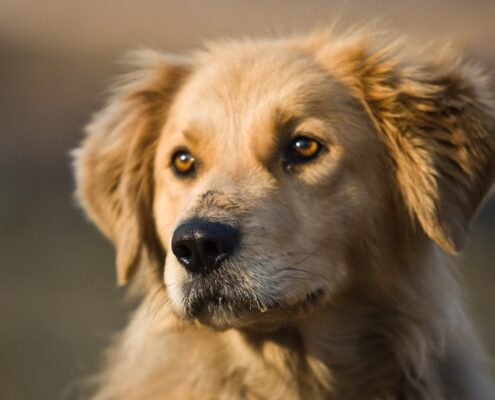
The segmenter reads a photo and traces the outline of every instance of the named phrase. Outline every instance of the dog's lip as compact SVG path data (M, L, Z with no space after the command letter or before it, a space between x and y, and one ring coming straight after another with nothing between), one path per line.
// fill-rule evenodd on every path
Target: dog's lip
M317 303L324 296L324 289L318 288L309 292L299 301L293 303L279 302L270 305L262 306L255 306L251 303L247 303L244 301L238 301L223 295L218 295L210 294L207 296L196 297L196 300L190 302L187 308L187 318L191 319L208 320L211 315L216 311L229 308L231 313L239 313L239 316L246 316L252 313L256 313L261 316L261 319L273 313L294 311L294 312L307 310Z
M207 314L208 310L211 310L212 308L221 307L223 306L224 300L224 296L219 295L217 296L212 295L208 296L205 296L201 298L197 298L189 304L188 311L187 313L189 317L194 318L203 315ZM227 301L224 303L227 304Z

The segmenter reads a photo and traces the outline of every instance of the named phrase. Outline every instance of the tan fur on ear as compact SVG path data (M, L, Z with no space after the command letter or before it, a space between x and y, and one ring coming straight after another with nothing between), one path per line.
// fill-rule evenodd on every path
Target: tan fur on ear
M365 108L390 151L401 193L408 208L427 234L445 250L452 253L460 251L466 242L469 223L493 182L495 170L495 122L494 101L488 90L488 80L477 68L447 54L432 61L420 61L422 56L407 59L399 44L382 48L359 35L350 38L330 54L322 56L323 61L343 82L349 86Z
M148 255L158 257L163 256L163 251L154 233L154 222L151 214L153 194L152 168L157 138L164 123L171 100L190 68L187 62L174 59L149 50L133 54L132 61L135 71L125 76L114 89L103 110L97 113L90 124L86 128L86 137L79 148L74 152L77 185L76 196L95 224L114 242L117 252L117 276L119 285L126 283L138 264L144 247L148 251Z

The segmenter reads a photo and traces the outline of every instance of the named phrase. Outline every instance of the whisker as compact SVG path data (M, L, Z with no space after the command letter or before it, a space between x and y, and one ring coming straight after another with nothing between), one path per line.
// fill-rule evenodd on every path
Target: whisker
M165 294L166 288L165 284L161 284L153 293L150 297L149 301L148 308L151 308L155 299L157 295L158 294L162 292L163 289Z
M170 298L166 297L163 302L161 302L155 311L151 316L149 320L146 328L146 332L148 331L152 323L160 311L161 310L162 310L164 306L168 304L170 300L168 299Z

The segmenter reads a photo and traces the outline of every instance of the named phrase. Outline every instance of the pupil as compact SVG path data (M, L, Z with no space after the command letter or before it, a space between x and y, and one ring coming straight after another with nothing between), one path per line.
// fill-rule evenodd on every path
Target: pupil
M309 141L305 139L299 139L295 144L296 148L302 149L306 149L310 148L311 145Z

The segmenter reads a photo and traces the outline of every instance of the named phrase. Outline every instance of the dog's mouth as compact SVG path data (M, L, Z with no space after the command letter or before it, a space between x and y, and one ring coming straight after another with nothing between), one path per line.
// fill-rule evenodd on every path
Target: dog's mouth
M185 312L184 316L186 320L196 320L203 324L220 329L225 329L233 327L241 327L270 325L274 323L278 324L295 319L308 314L320 303L324 296L324 290L320 288L310 291L303 297L295 301L290 301L285 299L265 301L237 292L233 294L222 292L202 291L195 288L188 291L183 301Z

